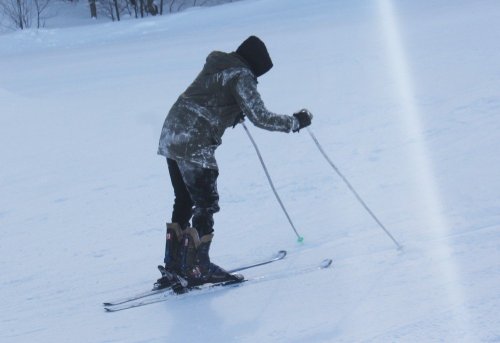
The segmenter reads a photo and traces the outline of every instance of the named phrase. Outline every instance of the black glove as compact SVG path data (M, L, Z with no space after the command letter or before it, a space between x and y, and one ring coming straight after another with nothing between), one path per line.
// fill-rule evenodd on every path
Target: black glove
M293 116L297 119L298 125L293 128L293 132L297 132L301 129L310 125L313 115L307 109L303 109L298 112L294 113Z
M236 117L234 123L233 122L233 127L234 129L236 125L240 123L243 123L245 118L245 116L243 112L240 112Z

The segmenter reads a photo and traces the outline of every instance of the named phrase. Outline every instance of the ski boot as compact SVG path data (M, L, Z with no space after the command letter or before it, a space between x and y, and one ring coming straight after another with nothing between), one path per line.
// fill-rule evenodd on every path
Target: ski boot
M244 280L244 277L240 274L232 274L228 272L224 269L210 261L209 252L211 243L213 238L213 234L209 234L201 237L200 240L200 244L197 249L197 268L200 272L203 283L237 282L240 282Z
M223 269L210 261L209 254L210 247L214 234L209 234L205 235L200 238L198 232L193 228L189 228L185 231L184 238L184 242L183 247L185 252L183 256L182 271L183 275L188 281L189 287L193 287L207 283L235 282L240 282L244 280L243 276L239 274L232 274Z
M157 280L153 287L153 290L157 290L169 287L181 289L178 286L187 287L187 282L180 277L181 249L181 242L183 235L183 231L178 223L167 223L165 254L165 258L164 260L165 266L159 265L158 268L163 277Z

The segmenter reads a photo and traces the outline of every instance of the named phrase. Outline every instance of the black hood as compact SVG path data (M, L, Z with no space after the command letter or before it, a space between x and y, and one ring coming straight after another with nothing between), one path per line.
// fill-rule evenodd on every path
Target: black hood
M272 68L273 64L265 45L258 37L254 36L250 36L237 48L236 53L246 61L257 78L259 77L267 72Z

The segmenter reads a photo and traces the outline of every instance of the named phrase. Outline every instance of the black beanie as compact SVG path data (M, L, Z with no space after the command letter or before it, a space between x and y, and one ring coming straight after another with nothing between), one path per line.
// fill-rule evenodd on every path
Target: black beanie
M249 65L253 73L258 77L259 77L267 72L272 68L273 64L265 45L258 37L254 36L250 36L237 48L236 53L242 57Z

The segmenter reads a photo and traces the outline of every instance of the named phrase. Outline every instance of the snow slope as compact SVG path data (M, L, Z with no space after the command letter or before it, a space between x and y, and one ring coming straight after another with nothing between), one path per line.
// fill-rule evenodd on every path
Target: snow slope
M393 1L279 0L249 0L217 7L193 10L160 18L57 29L17 32L0 36L0 231L1 342L496 342L500 341L500 158L498 151L500 132L500 4L494 0ZM221 211L217 216L212 256L215 262L230 268L286 248L290 255L282 262L246 272L247 277L308 265L329 256L335 260L331 269L111 314L104 313L100 302L149 288L158 275L155 266L163 260L164 223L169 219L173 199L165 161L155 153L163 119L171 104L197 74L210 50L232 51L249 34L259 35L268 45L275 67L260 80L259 88L269 109L286 114L307 106L315 115L312 129L326 151L389 230L405 247L401 253L369 216L316 149L306 130L296 134L269 133L250 127L288 211L306 241L298 244L268 185L251 144L241 127L227 131L219 151Z

